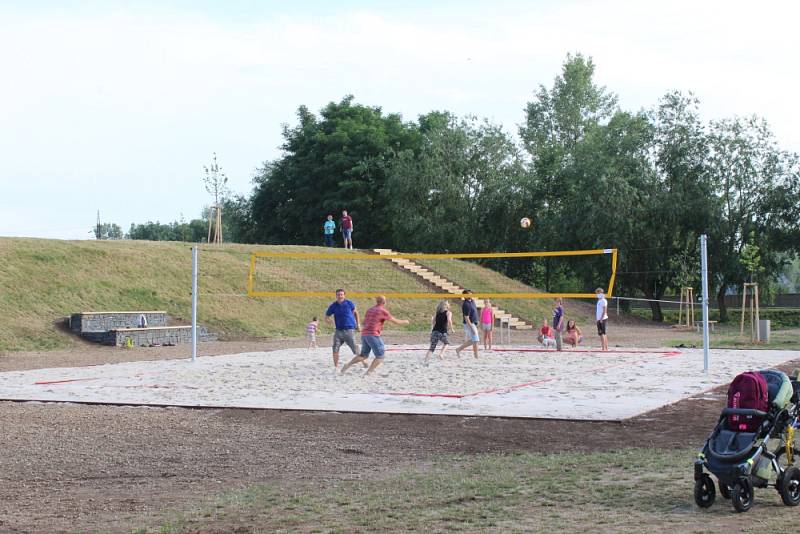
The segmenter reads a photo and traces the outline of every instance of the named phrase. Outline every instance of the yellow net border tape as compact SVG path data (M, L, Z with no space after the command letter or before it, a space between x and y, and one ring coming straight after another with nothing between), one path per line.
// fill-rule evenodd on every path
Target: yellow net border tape
M331 292L297 291L254 291L254 276L257 258L284 258L314 260L319 259L368 260L415 259L464 259L497 258L549 257L612 254L612 272L608 287L605 293L609 299L612 295L616 274L618 249L594 249L590 250L501 253L464 253L442 254L412 253L394 253L382 255L355 253L255 252L251 254L250 265L248 276L248 297L330 297ZM526 293L473 293L472 297L476 299L488 298L517 299L572 298L595 298L595 293L561 293L530 292ZM348 298L367 298L382 295L388 298L422 299L461 298L461 293L399 293L377 292L356 292L348 291Z

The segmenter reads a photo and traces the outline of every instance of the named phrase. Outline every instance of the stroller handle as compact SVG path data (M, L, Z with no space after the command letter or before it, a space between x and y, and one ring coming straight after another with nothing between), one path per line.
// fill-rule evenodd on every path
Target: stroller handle
M730 408L725 408L722 412L722 416L731 415L753 416L762 417L766 417L768 414L762 411L754 409Z

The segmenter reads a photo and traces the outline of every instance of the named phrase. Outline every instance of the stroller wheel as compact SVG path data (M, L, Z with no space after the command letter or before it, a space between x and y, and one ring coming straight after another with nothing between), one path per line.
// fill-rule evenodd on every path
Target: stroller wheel
M749 478L742 477L735 482L731 490L731 499L734 509L738 512L746 512L752 507L753 501L753 487Z
M797 506L800 502L800 469L797 467L789 467L783 474L779 481L778 487L783 503L788 506Z
M730 487L725 484L721 482L719 484L719 492L722 497L726 499L730 499L731 497L731 492Z
M715 500L716 492L714 484L711 478L708 474L703 474L699 479L695 481L694 492L694 498L697 505L702 508L707 508L713 505Z

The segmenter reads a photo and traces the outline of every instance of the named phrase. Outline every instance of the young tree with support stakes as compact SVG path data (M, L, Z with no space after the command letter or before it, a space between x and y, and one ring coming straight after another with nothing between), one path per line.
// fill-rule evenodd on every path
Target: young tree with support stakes
M228 193L227 183L228 179L227 175L223 172L221 167L218 165L216 153L213 153L213 159L212 163L209 167L203 166L205 173L204 182L207 192L214 197L214 203L209 212L208 243L222 243L222 229L221 198L225 197ZM214 228L213 239L212 238L212 227Z

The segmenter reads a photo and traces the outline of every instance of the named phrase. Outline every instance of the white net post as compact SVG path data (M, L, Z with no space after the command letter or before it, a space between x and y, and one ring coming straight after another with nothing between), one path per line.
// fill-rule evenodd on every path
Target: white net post
M500 324L500 344L509 344L510 346L511 340L511 331L510 318L506 317L499 318ZM507 330L507 341L504 341L504 330Z
M192 344L191 362L195 362L197 358L197 289L198 267L198 249L196 246L192 248L192 300L191 318L192 326L191 330Z
M700 236L701 260L702 305L703 346L704 358L704 372L708 373L709 367L709 324L708 316L709 312L708 307L709 302L708 293L707 241L707 235L704 234Z

